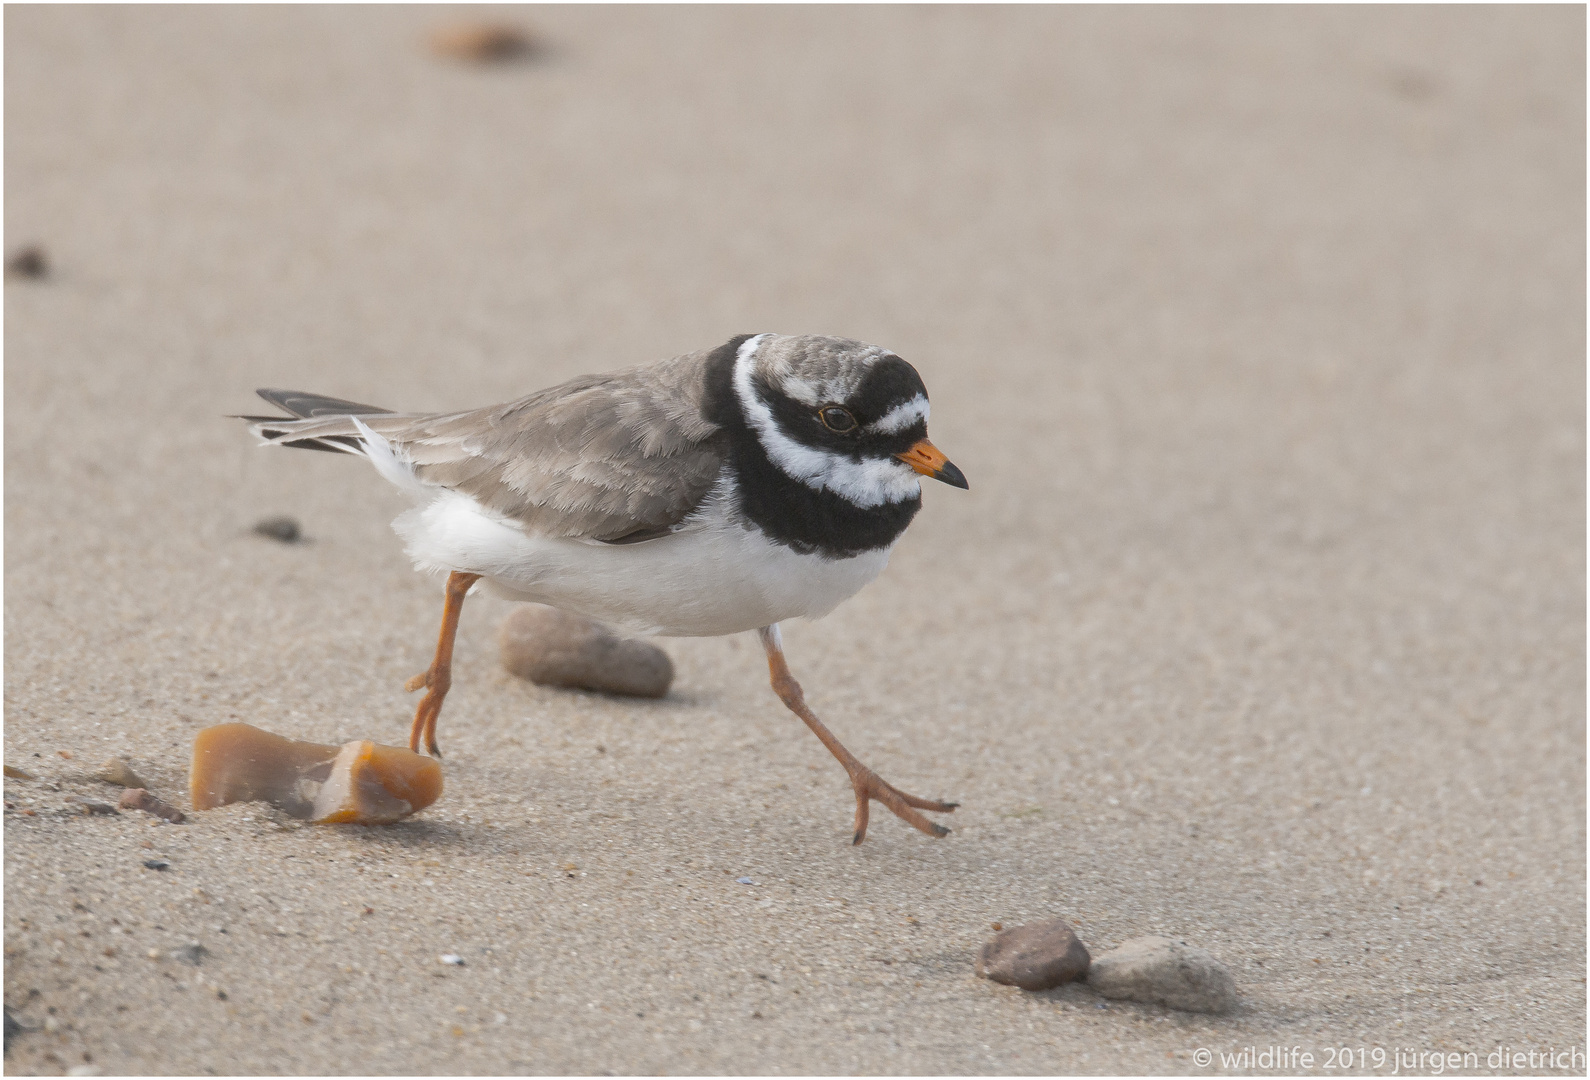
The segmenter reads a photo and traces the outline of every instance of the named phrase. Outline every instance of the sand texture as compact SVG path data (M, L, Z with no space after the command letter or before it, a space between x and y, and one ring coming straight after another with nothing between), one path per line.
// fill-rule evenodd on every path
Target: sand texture
M1202 1073L1194 1053L1270 1045L1443 1052L1582 1048L1585 1029L1585 13L1583 8L499 8L540 46L497 65L436 53L427 35L473 17L466 8L10 7L5 10L5 245L43 244L49 273L5 283L5 761L39 777L5 780L5 1001L23 1026L5 1061L9 1073ZM537 687L501 670L495 640L508 603L469 600L442 727L447 790L436 806L393 828L309 828L253 804L193 814L187 824L85 813L69 796L114 803L120 791L90 777L112 755L181 808L193 734L236 719L301 740L403 742L442 607L439 584L413 573L388 525L404 498L354 458L257 448L232 413L259 411L254 386L300 388L410 410L501 402L577 374L667 357L760 330L841 334L890 346L919 367L933 396L932 436L971 481L967 493L935 484L883 577L824 621L785 626L787 655L813 706L858 756L905 790L962 802L937 841L875 809L867 843L848 846L852 801L843 771L771 693L755 637L666 641L677 677L656 702ZM973 975L989 926L1063 917L1095 955L1146 934L1183 940L1227 964L1241 993L1237 1012L1211 1017L1098 998L1081 984L1030 994ZM299 544L254 535L256 520L286 513L302 524Z

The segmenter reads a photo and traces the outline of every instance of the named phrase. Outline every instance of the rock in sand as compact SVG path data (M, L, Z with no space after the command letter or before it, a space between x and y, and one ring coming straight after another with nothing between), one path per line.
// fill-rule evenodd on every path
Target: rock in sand
M1088 951L1064 920L1052 919L1006 928L984 944L976 962L976 973L995 982L1016 986L1029 991L1045 990L1081 978L1089 971L1090 957Z
M1087 976L1090 987L1104 997L1162 1004L1179 1010L1206 1013L1224 1013L1236 1006L1237 994L1234 981L1224 966L1206 951L1164 937L1151 936L1127 940L1121 946L1094 959Z
M666 694L673 676L673 665L662 649L645 642L620 638L605 625L593 619L537 604L524 604L505 619L498 634L503 666L515 675L544 686L567 687L640 697L661 697Z

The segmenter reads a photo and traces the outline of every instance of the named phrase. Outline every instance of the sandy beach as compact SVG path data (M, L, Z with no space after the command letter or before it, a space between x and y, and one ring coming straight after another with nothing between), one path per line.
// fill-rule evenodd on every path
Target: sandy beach
M1305 1072L1434 1073L1585 1072L1585 12L1583 8L540 7L10 7L5 12L5 250L41 244L49 272L5 282L5 762L36 777L5 780L4 1003L21 1025L4 1060L12 1074L1044 1074ZM391 828L307 827L253 803L166 824L144 814L84 815L70 797L115 802L93 771L116 755L181 807L194 733L234 719L313 742L403 742L442 606L439 584L413 572L389 526L405 499L355 458L260 449L232 414L259 411L255 386L300 388L409 411L466 408L763 330L842 335L889 346L918 367L933 397L932 436L971 481L966 493L935 484L881 579L822 621L784 626L788 657L812 704L855 754L905 790L961 802L937 841L875 809L866 844L848 845L853 802L843 770L772 694L755 637L660 640L678 669L670 695L653 702L537 687L502 670L495 635L511 604L470 599L441 730L447 791L430 810ZM1094 953L1154 933L1208 949L1234 974L1242 1004L1225 1017L1105 1000L1077 985L1033 994L976 978L972 962L991 925L1064 917ZM514 62L477 64L435 53L429 34L485 17L526 27L539 48ZM285 513L302 523L301 544L255 536L256 520ZM1271 1046L1312 1053L1277 1071L1238 1054Z

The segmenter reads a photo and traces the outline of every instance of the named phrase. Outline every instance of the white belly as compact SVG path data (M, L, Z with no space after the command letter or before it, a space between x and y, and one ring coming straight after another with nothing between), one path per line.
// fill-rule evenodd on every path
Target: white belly
M418 570L481 573L494 592L511 599L539 602L599 619L632 632L676 636L714 636L750 630L792 618L823 616L877 577L888 563L888 548L845 559L800 554L766 540L761 533L713 515L666 536L628 546L529 535L514 524L488 515L468 496L447 490L425 505L406 512L393 522Z

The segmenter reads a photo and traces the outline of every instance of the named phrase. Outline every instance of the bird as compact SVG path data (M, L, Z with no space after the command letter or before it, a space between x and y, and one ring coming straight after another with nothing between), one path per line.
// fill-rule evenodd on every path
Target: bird
M824 616L881 574L893 548L920 508L923 476L966 490L967 478L928 438L929 396L917 369L889 349L841 337L763 333L736 335L722 345L618 371L580 376L507 403L460 412L407 413L311 393L263 388L256 393L287 416L240 416L264 444L360 455L413 501L392 523L417 571L446 578L441 626L432 664L404 684L408 692L424 689L411 726L410 749L441 757L435 727L450 684L454 640L465 596L478 585L510 600L538 602L604 621L631 632L664 636L714 636L756 631L766 655L772 689L845 768L856 799L852 844L865 840L872 800L931 837L950 832L921 812L948 813L959 804L905 794L860 762L810 709L784 655L780 622Z

